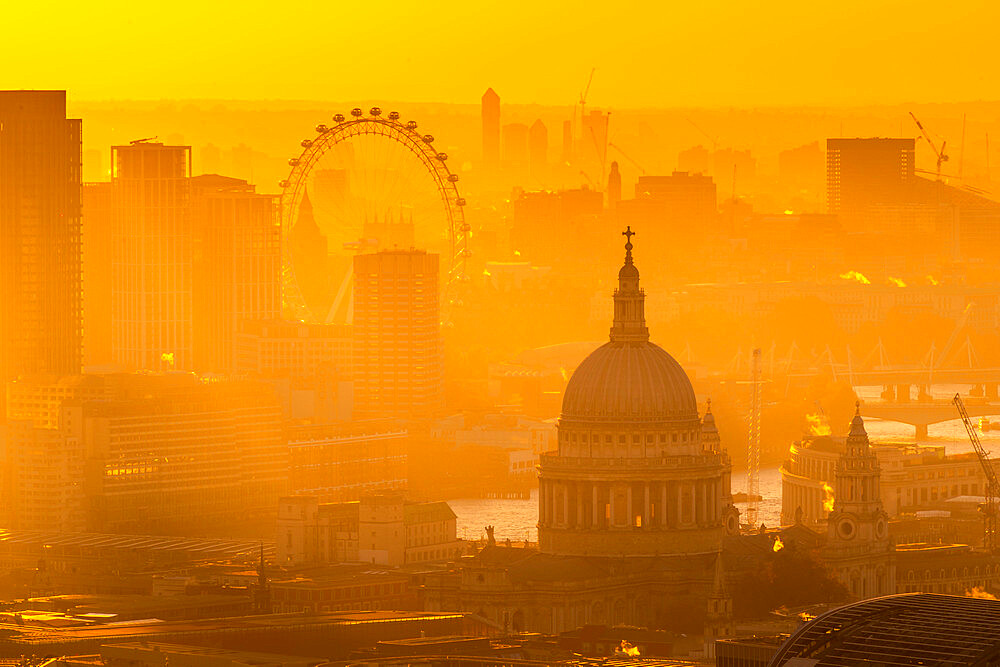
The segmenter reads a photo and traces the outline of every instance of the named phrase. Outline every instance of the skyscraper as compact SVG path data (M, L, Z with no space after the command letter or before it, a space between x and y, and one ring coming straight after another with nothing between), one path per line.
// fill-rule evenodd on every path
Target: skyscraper
M114 242L113 226L112 185L109 181L84 183L82 187L81 205L82 217L82 281L83 366L104 366L113 363L112 344L112 266L108 260L108 252Z
M439 255L415 250L403 251L393 250L356 256L354 260L355 309L354 314L355 344L355 415L360 418L389 417L416 419L428 417L443 408L443 347L440 328L439 299Z
M622 187L621 176L618 161L612 161L608 179L607 189L608 195L608 205L613 211L621 200Z
M113 281L112 344L115 361L131 370L192 369L192 231L189 207L189 185L191 150L189 146L167 146L160 143L138 141L126 146L112 147L114 228L116 239L113 250Z
M78 373L81 361L81 261L80 256L81 120L66 119L66 91L0 91L0 296L0 400L7 381L26 373Z
M529 159L529 127L522 123L511 123L503 126L502 131L502 164L506 169L517 170L528 168Z
M827 140L827 177L828 207L830 212L841 214L843 220L848 223L853 219L864 215L868 207L875 204L898 204L906 198L907 188L914 182L914 159L915 141L911 138L832 138Z
M490 87L482 97L481 102L483 161L487 168L495 169L499 166L500 154L500 99L498 94Z
M234 340L243 322L260 320L275 320L281 315L280 291L281 269L280 236L274 197L258 194L247 181L212 174L191 178L194 249L193 268L196 287L193 291L194 368L200 372L229 373L235 369Z
M537 178L541 176L545 170L547 164L548 144L548 134L546 126L540 119L536 119L529 129L529 163L531 175Z

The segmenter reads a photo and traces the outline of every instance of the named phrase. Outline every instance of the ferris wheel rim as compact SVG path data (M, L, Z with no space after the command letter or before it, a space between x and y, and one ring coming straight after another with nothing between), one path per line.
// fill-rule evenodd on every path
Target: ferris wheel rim
M432 146L434 136L417 132L417 124L413 121L403 122L395 111L384 117L376 106L365 117L358 108L352 111L352 119L339 114L334 115L335 126L316 125L318 137L301 141L302 150L298 157L288 160L291 168L288 178L280 182L279 212L282 242L282 285L284 296L283 308L288 308L300 320L318 321L305 301L296 277L288 236L298 222L298 209L304 195L307 179L325 154L336 146L353 138L369 135L380 136L400 144L416 157L433 180L447 217L449 251L446 283L441 291L442 305L447 308L456 284L465 278L466 260L469 255L468 240L469 225L465 223L464 210L465 200L461 196L457 186L459 178L447 166L447 154L435 151Z

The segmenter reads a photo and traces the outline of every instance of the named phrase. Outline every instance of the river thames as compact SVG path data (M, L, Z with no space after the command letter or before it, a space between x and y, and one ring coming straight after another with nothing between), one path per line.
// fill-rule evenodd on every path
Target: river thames
M459 538L475 540L485 537L484 526L494 525L497 539L509 539L513 542L537 541L537 489L534 489L530 499L512 500L478 499L456 499L448 501L457 516L457 533ZM759 505L760 521L769 526L778 525L781 505L781 479L777 466L760 469L760 488L763 499ZM930 425L927 438L922 444L945 446L947 454L968 452L972 450L961 420L956 420ZM874 419L866 419L866 427L872 442L888 440L914 442L913 426ZM962 385L944 385L932 387L932 396L936 399L948 399L957 391L967 395L970 386ZM732 489L734 493L746 490L746 470L734 465L732 473ZM986 449L1000 452L1000 431L989 431L979 434ZM859 387L855 389L862 400L873 402L879 400L880 387ZM745 504L737 504L742 513L746 509ZM766 436L766 422L762 427Z

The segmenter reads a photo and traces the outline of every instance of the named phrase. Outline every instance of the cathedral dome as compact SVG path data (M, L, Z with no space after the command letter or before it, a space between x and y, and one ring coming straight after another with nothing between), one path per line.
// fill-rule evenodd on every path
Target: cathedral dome
M578 367L570 379L564 395L562 420L603 421L678 421L699 420L695 396L690 380L678 362L660 347L650 342L644 316L645 293L639 286L639 272L633 261L631 237L634 233L628 228L624 234L627 238L625 262L619 273L619 285L614 294L614 319L609 342L591 353Z
M646 420L667 421L699 419L694 390L688 377L678 362L660 347L648 342L609 342L591 353L574 372L565 391L562 408L562 419L567 420Z

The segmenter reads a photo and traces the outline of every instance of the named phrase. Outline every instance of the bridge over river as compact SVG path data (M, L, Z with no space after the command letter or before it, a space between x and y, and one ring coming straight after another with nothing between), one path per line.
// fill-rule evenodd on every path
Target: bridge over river
M922 400L920 401L884 401L866 402L863 408L864 416L907 424L915 426L917 440L927 439L928 425L961 418L956 407L950 400ZM1000 416L1000 402L965 397L965 405L970 417L983 417Z

